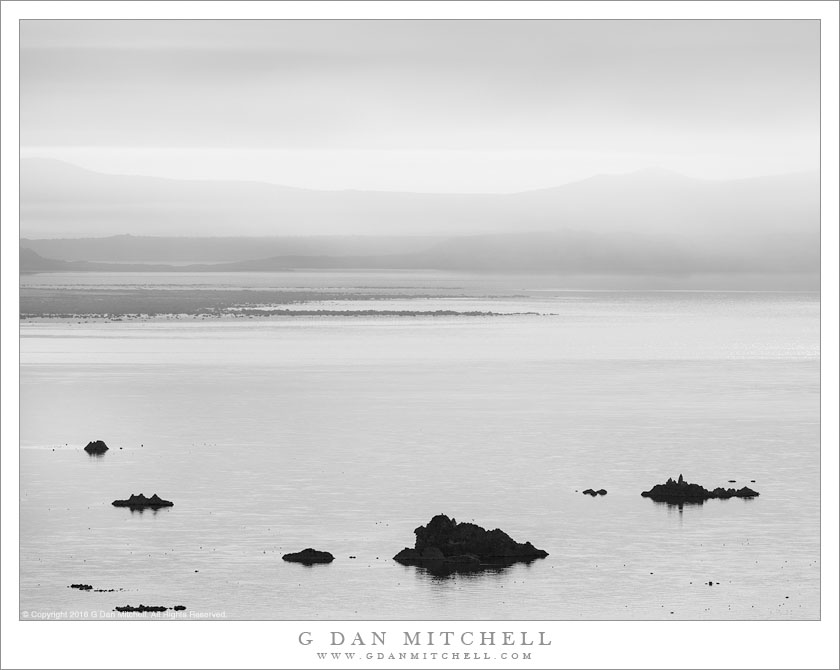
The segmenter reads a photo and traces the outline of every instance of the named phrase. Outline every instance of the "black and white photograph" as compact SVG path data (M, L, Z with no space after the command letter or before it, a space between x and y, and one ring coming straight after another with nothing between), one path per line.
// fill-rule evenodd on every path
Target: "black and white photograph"
M826 174L836 174L836 146L825 154L823 106L838 96L824 91L825 22L818 15L763 16L760 2L747 17L678 18L677 3L661 3L661 17L600 16L597 1L579 18L525 18L477 12L462 18L399 16L399 2L377 16L305 11L296 17L194 11L112 16L107 2L97 9L8 19L17 34L17 137L2 137L19 182L3 193L4 266L17 263L18 287L4 268L4 305L4 415L18 414L16 431L3 437L5 484L16 486L13 572L11 617L32 636L132 636L138 646L194 625L211 638L231 623L275 622L306 667L556 667L574 622L619 629L644 621L665 636L680 626L793 621L816 628L836 618L836 535L825 535L826 501L836 508L837 443L824 443L825 396L837 383L820 372L827 352L836 360L836 292L825 300L826 240L837 240L836 195L826 191ZM263 667L286 667L283 647ZM73 651L66 667L82 667L86 658ZM670 667L690 667L691 658L672 658ZM108 667L142 667L126 657Z

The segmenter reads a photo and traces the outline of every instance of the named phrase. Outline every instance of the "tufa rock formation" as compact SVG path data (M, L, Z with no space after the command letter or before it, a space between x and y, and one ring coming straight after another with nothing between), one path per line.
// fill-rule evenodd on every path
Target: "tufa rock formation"
M641 493L642 497L647 497L659 502L664 502L673 504L696 503L702 503L709 499L727 499L732 497L747 498L757 497L759 493L747 487L737 490L733 488L726 489L719 487L711 491L698 484L690 483L684 480L681 473L677 481L669 478L666 483L653 486L650 490Z
M104 454L108 449L107 445L101 440L96 440L88 443L84 449L87 453L93 455L97 455Z
M155 509L163 507L170 507L175 504L170 501L161 499L157 494L153 494L150 498L146 498L143 494L136 495L132 494L129 499L123 500L116 500L112 502L112 506L123 507L128 507L132 509L139 509L150 508Z
M530 542L518 543L500 529L488 530L471 523L461 523L442 514L433 517L428 525L415 528L416 541L414 548L404 548L393 559L405 565L415 565L427 568L433 573L448 574L452 572L481 570L485 568L509 565L518 562L527 562L549 556L546 551L535 548Z
M301 563L307 565L318 563L329 563L334 560L334 556L328 552L315 550L311 548L307 548L299 552L283 554L282 558L284 561Z
M181 605L177 605L173 607L157 606L148 606L141 604L137 606L128 605L115 607L115 610L119 612L163 612L168 610L181 611L185 610L187 608Z

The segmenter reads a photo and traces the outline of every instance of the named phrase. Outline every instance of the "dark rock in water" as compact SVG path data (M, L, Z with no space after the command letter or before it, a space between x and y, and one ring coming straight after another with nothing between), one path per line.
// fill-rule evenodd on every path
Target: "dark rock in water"
M401 562L406 562L420 560L422 558L419 552L414 549L406 547L395 555L392 559Z
M156 509L162 507L170 507L175 505L171 501L163 500L155 494L148 498L142 494L135 495L133 493L127 500L116 500L112 502L112 506L123 507L128 507L132 509L138 509L151 508Z
M88 591L86 590L92 590L93 587L91 585L83 584L71 584L70 587L75 589Z
M603 489L600 489L596 492L600 495L606 495L607 493L607 491L606 490L602 488Z
M162 606L148 606L141 604L137 606L125 605L127 606L118 606L114 609L119 612L163 612L168 610L169 608Z
M711 491L698 484L688 483L681 474L676 482L670 477L666 483L656 485L649 490L641 493L642 497L648 497L658 502L664 502L672 504L700 504L709 499L727 499L732 497L747 498L757 497L759 493L746 487L737 490L733 488L726 489L719 487Z
M415 529L416 540L414 548L405 548L393 557L399 563L424 567L435 573L446 574L461 571L471 571L509 565L518 562L527 562L548 556L546 551L535 548L530 542L518 543L500 529L488 530L471 523L459 523L444 515L437 515L426 525Z
M422 552L427 548L439 550L446 557L468 554L473 554L482 559L488 558L545 558L548 553L533 546L530 542L518 543L500 529L487 530L473 523L458 523L444 515L436 515L427 526L415 529L416 540L415 549Z
M121 612L163 612L168 610L181 611L185 610L187 608L181 604L173 607L157 606L148 606L141 604L137 606L128 605L115 607L115 610Z
M101 440L96 440L88 443L84 450L89 454L95 455L104 454L108 449L107 445Z
M448 556L444 558L445 562L454 565L461 566L474 567L478 568L481 564L481 559L477 556L473 554L464 554L462 555Z
M732 497L747 498L758 497L759 493L747 487L743 487L737 490L733 488L726 489L719 487L712 491L712 497L722 499L727 499Z
M302 563L303 564L328 563L334 561L334 556L328 552L315 550L311 548L307 548L299 552L285 554L281 557L285 561Z
M590 488L583 491L582 493L594 497L600 495L606 495L607 491L603 488L596 491Z
M426 546L420 553L420 557L425 560L443 560L446 558L442 551L439 547L433 546Z
M728 483L736 483L737 480L728 480Z

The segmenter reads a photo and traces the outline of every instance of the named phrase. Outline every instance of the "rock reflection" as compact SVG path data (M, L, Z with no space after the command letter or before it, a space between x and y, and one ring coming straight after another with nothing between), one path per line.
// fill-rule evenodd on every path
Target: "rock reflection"
M460 565L447 561L426 561L421 564L394 559L407 568L414 567L418 576L430 576L437 580L447 580L456 577L470 579L477 579L490 575L500 575L508 572L516 565L523 565L529 568L536 559L522 560L512 560L483 562L477 565Z

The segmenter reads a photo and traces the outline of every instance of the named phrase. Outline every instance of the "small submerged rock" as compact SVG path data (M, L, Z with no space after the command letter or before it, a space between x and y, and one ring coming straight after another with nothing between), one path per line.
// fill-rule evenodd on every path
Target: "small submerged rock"
M169 610L181 611L186 609L186 607L182 605L178 605L173 607L159 606L147 606L143 604L136 606L127 605L115 607L115 611L122 612L163 612Z
M100 455L105 453L108 449L107 445L101 440L96 440L88 443L84 449L88 454L95 455Z
M592 489L587 489L582 492L583 494L592 496L593 497L600 495L606 495L607 491L603 488L596 491Z
M641 493L642 497L647 497L659 502L665 502L673 504L694 503L702 503L709 499L727 499L732 497L747 498L757 497L759 493L746 487L737 490L733 488L726 489L719 487L711 491L698 484L690 483L684 480L681 473L677 481L669 478L666 483L653 486L650 490Z
M285 554L281 557L284 561L301 563L303 564L328 563L333 561L334 557L331 553L323 551L315 550L310 547L298 552Z
M169 507L174 506L173 502L161 499L156 493L149 498L142 494L134 495L133 493L127 500L116 500L112 502L112 506L123 507L128 507L134 509Z
M70 588L87 591L91 590L94 588L90 585L84 584L72 584L68 587Z
M508 565L518 562L528 562L549 556L546 551L535 548L530 542L518 543L500 529L487 530L473 523L459 523L453 518L441 514L433 517L428 524L415 529L416 540L414 548L404 548L393 559L403 564L421 566L435 573L445 574L462 571L472 571Z

